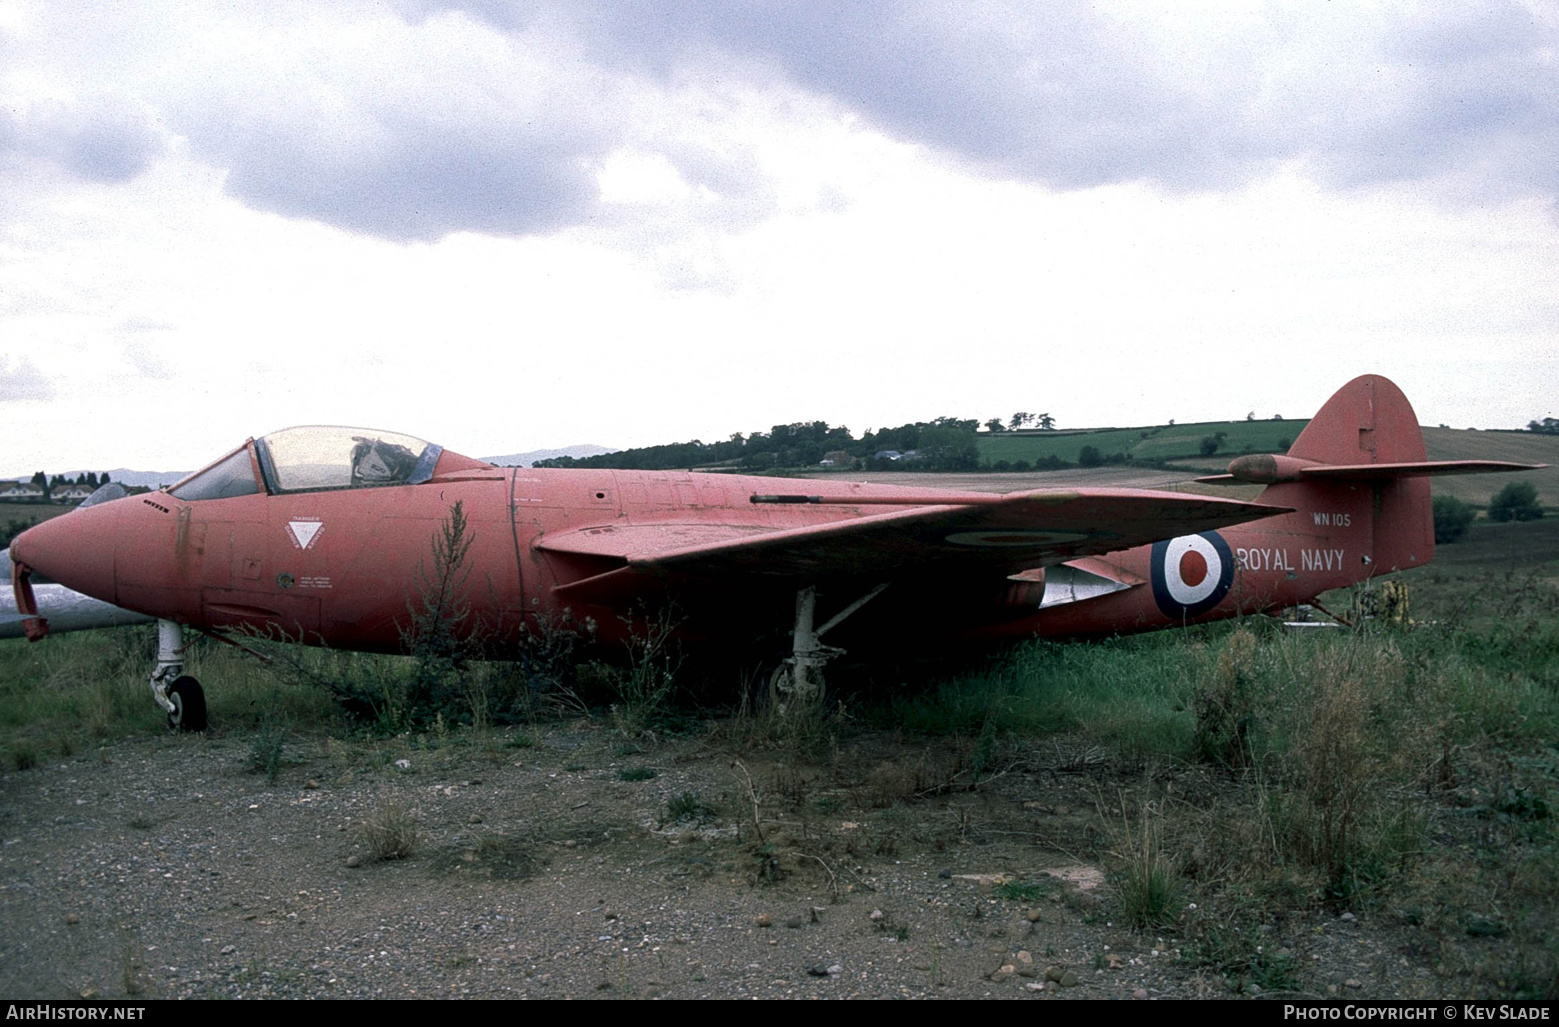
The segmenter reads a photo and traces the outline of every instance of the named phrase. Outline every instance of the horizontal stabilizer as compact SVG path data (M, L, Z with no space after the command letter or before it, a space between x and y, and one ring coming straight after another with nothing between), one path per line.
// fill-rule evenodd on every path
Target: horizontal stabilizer
M1333 465L1305 468L1301 473L1302 479L1337 480L1363 480L1390 479L1436 475L1497 473L1536 470L1546 468L1548 464L1526 464L1502 461L1457 460L1453 461L1428 461L1393 463L1342 465Z
M1297 481L1391 480L1437 475L1501 473L1544 469L1549 465L1482 460L1416 461L1346 464L1324 464L1284 456L1256 455L1238 458L1229 465L1229 473L1195 478L1198 483L1228 485L1246 483L1268 484Z

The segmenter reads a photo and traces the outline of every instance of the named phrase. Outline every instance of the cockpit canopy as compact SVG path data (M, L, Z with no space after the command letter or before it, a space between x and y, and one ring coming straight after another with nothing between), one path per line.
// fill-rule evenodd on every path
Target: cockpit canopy
M171 495L184 500L227 498L266 491L272 494L415 484L431 479L443 448L405 434L336 426L307 426L285 429L254 440L205 469L172 486Z

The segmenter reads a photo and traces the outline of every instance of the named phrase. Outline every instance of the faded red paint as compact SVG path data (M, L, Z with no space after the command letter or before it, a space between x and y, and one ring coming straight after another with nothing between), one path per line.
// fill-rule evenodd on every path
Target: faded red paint
M960 638L1128 632L1285 606L1387 570L1425 564L1433 555L1432 521L1420 431L1405 397L1386 379L1368 376L1349 383L1324 406L1285 458L1230 469L1273 481L1257 504L1140 490L1080 489L997 496L839 482L628 470L501 469L444 450L421 483L285 492L270 489L255 442L212 466L252 469L252 493L187 501L166 491L99 504L40 524L13 541L12 558L78 591L133 610L208 630L257 632L349 649L395 651L405 648L413 608L430 582L433 540L457 502L466 515L471 546L460 587L471 612L465 627L496 655L557 624L590 625L603 641L626 636L630 619L662 601L673 601L687 636L732 643L789 628L796 589L817 585L822 602L840 608L883 581L888 588L840 632L909 645ZM1117 591L1045 607L1045 566L1062 563L1123 586ZM1153 566L1154 539L1191 538L1172 572ZM1370 466L1406 463L1412 467L1370 474ZM1310 479L1342 464L1350 474Z

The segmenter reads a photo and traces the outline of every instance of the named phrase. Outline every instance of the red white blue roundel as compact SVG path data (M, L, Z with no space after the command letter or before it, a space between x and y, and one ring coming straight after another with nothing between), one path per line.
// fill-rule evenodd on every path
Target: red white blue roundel
M1235 562L1229 546L1217 532L1210 531L1154 543L1151 550L1151 586L1157 606L1166 616L1176 620L1193 618L1216 607L1228 592L1233 580Z

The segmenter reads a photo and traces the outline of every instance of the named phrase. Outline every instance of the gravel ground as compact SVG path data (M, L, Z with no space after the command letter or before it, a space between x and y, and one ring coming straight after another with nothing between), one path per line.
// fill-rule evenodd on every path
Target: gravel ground
M528 747L453 745L438 749L293 737L276 783L250 770L257 735L131 738L62 762L0 776L0 994L12 998L126 997L938 997L1027 999L1227 996L1224 974L1177 959L1174 940L1124 929L1100 865L1079 856L1107 849L1108 796L1141 771L1042 742L979 791L959 788L960 751L862 735L812 767L731 752L710 741L674 740L633 752L606 728L581 722L533 729ZM1447 989L1386 923L1310 912L1256 928L1301 967L1302 995L1431 996ZM362 826L387 811L411 814L419 836L407 859L374 860ZM1028 896L1012 897L999 886L1006 879L1035 882ZM656 777L624 781L623 771L647 766Z

